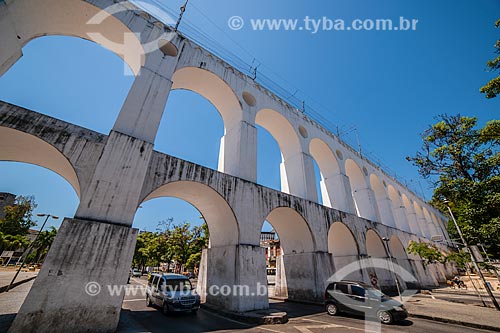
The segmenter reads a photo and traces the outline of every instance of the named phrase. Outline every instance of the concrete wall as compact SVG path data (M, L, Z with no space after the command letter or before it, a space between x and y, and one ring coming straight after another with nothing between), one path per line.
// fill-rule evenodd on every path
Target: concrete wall
M122 286L126 285L138 230L105 223L70 219L65 219L48 254L40 271L9 332L114 332L118 323L121 306L124 296L124 292L118 295L111 295L107 288L111 286ZM100 292L94 296L88 294L98 290L96 286L88 287L93 281L100 284Z
M0 159L35 164L56 172L72 185L81 201L75 216L87 222L66 221L39 279L35 283L39 290L30 293L13 328L14 332L35 327L46 329L52 319L57 329L73 328L95 315L89 330L112 330L120 310L119 298L97 297L97 307L72 283L76 279L80 284L92 278L101 283L120 282L130 264L134 233L130 228L136 209L144 201L163 196L175 196L190 202L204 214L212 236L211 248L205 253L202 278L210 285L225 285L265 283L265 260L258 243L263 222L268 218L281 234L284 250L279 280L281 292L292 298L319 298L329 275L343 263L329 248L329 230L334 223L341 222L348 227L356 242L356 257L370 258L366 236L371 229L380 237L397 237L405 248L410 240L422 240L440 233L448 237L441 226L445 217L370 161L363 157L327 130L245 75L198 45L173 32L158 19L129 3L110 0L8 0L0 4L0 76L22 56L22 48L33 39L50 34L80 37L98 43L121 57L136 78L109 135L103 135L0 101ZM224 122L225 134L221 141L218 172L153 150L157 131L171 89L189 89L205 97L217 108ZM256 185L257 125L264 127L277 141L283 157L281 165L281 192ZM235 311L267 308L266 296L245 297L207 297L206 301ZM417 260L411 265L421 284L437 284L448 271L439 266L423 268ZM321 187L324 206L318 203L313 164L316 159L322 174ZM74 253L77 260L69 262L63 247L71 248L78 243L86 257ZM111 255L104 257L92 247L92 240L104 247L112 246ZM376 272L382 285L390 285L390 279L384 270ZM102 16L104 8L111 15L97 24L88 23ZM369 267L360 267L359 275L369 280ZM83 315L77 318L68 313L78 305ZM49 293L60 297L60 304L52 304L48 298ZM73 230L84 233L85 227L93 230L91 234L76 234L65 231ZM153 46L168 41L168 51ZM66 324L61 323L61 315L67 314ZM68 271L73 280L64 280ZM109 269L111 263L117 270Z
M326 205L375 221L426 237L446 234L439 225L445 217L374 164L356 152L327 130L233 67L193 42L173 32L160 20L129 3L109 0L48 0L41 3L36 0L7 1L0 8L0 39L4 41L0 54L0 75L22 56L22 48L32 39L49 34L75 36L96 42L121 57L136 76L135 81L112 130L148 143L154 143L157 130L171 89L189 89L207 98L219 111L224 122L225 134L221 141L221 154L219 158L219 171L253 182L256 181L256 161L257 125L266 128L278 142L283 158L281 166L282 191L298 197L317 202L313 161L317 162L323 175L321 196ZM165 53L153 46L166 39L170 41L170 52ZM102 8L113 14L98 24L91 23L103 13ZM127 217L114 215L109 217L117 223L126 224ZM79 216L95 218L92 212L83 212ZM371 178L377 178L378 189L372 185ZM419 211L416 219L411 205ZM402 198L408 201L402 205Z

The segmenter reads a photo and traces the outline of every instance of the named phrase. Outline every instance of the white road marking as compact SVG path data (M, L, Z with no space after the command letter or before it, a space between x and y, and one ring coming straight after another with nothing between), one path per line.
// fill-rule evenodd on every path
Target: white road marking
M365 328L359 328L351 326L344 325L338 324L334 324L323 321L305 318L300 318L300 319L313 322L321 323L327 325L335 325L329 327L345 328L362 331L375 333L379 333L379 331L373 330L365 330ZM313 328L320 328L318 327L310 327Z
M139 301L144 301L145 303L145 299L143 298L139 298L141 299L126 299L122 302L126 302Z
M141 282L141 281L140 279L132 278L133 281L142 285L143 286L147 287L147 283L145 283Z

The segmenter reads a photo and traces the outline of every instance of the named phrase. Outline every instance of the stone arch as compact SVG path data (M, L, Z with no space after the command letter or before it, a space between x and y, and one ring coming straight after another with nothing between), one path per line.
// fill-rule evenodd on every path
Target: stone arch
M427 222L424 216L422 208L415 200L414 203L414 207L417 217L417 222L420 229L420 235L424 237L428 237L428 229Z
M403 205L404 205L406 209L406 213L409 226L412 233L417 234L421 234L421 231L419 227L417 219L417 215L415 211L415 208L411 201L406 194L403 193L402 196Z
M342 222L335 222L330 227L328 234L328 252L331 253L335 270L337 272L346 266L358 261L359 259L359 246L351 230ZM357 270L349 273L349 275L343 278L362 281L363 277L361 266Z
M372 229L369 229L366 234L366 244L367 254L369 257L376 258L387 258L387 252L384 244L382 239L378 234L377 232Z
M340 200L334 197L340 193L341 193L341 184L335 182L335 178L341 174L340 166L336 157L328 145L322 140L314 137L310 142L309 147L309 152L316 162L319 168L321 177L320 181L322 201L324 206L330 207L341 208L335 202Z
M306 220L296 211L291 208L285 207L279 207L274 209L273 209L266 219L274 228L280 239L281 246L283 250L283 254L296 254L313 252L315 248L315 244L312 232Z
M294 210L288 207L277 207L270 212L266 219L274 228L278 235L282 252L276 259L276 269L275 296L284 297L291 299L312 299L314 287L311 283L314 279L315 274L313 262L315 245L313 235L307 222L301 214Z
M374 193L380 215L380 221L384 224L392 227L396 227L396 225L392 210L391 204L386 192L385 187L378 176L374 174L370 174L370 185Z
M225 131L232 128L236 123L242 120L242 115L243 111L239 100L233 89L221 78L212 72L204 69L193 67L183 67L176 70L173 75L172 80L173 84L171 89L180 89L192 91L199 94L211 102L221 115L224 123Z
M136 76L145 62L144 51L141 42L131 30L116 17L111 15L104 15L100 24L88 24L89 20L99 14L103 15L104 11L87 1L75 0L47 0L43 1L31 0L9 2L7 6L10 22L13 26L11 30L6 30L5 43L0 52L0 61L5 62L0 64L0 75L4 72L22 56L21 48L35 38L50 35L61 35L78 37L95 42L108 49L123 59ZM124 11L130 10L124 7ZM110 5L115 4L110 1Z
M65 179L73 188L80 199L81 196L80 183L76 171L71 163L60 151L50 144L45 141L34 136L23 132L5 127L0 127L0 160L4 161L21 162L40 166L50 170L56 173Z
M215 190L207 185L190 181L175 181L161 186L150 193L142 202L161 197L173 197L181 199L191 204L201 212L208 226L210 234L210 247L220 247L232 245L237 245L239 242L239 227L235 216L231 207L221 195Z
M301 145L297 133L287 118L277 111L270 109L262 109L256 114L255 123L265 129L274 137L278 144L284 161L293 156L301 151Z
M404 247L402 243L398 237L394 235L390 238L389 245L389 247L391 254L392 257L396 259L408 259L408 256Z
M437 234L437 230L432 219L431 215L429 211L426 207L423 207L422 209L424 217L427 223L428 237L429 239Z
M377 213L375 209L374 202L375 199L372 191L369 187L363 172L356 162L351 159L346 159L345 165L346 175L348 176L350 184L356 210L358 216L374 221L377 221L378 219Z
M267 130L276 141L280 149L282 161L280 167L281 191L304 198L309 197L307 185L314 189L314 184L306 184L306 176L301 154L302 150L298 135L294 128L285 116L274 110L270 109L262 109L256 114L255 123Z
M354 236L352 232L344 223L340 222L334 222L330 227L328 234L328 252L336 256L359 256L359 248Z
M388 192L390 200L392 204L392 208L397 228L401 230L408 231L410 230L407 220L405 206L403 205L401 196L398 190L392 185L388 185Z

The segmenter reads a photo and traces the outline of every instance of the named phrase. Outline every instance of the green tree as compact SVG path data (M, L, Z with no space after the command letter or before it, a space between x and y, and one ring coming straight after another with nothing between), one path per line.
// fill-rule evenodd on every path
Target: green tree
M203 230L201 227L196 227L192 228L189 222L185 222L184 224L176 226L173 231L172 236L172 245L175 253L174 258L181 266L184 266L188 261L191 255L201 252L200 246L199 245Z
M421 175L431 180L435 187L431 203L438 208L445 212L444 200L448 200L467 241L471 244L481 242L489 246L490 252L498 254L498 246L500 235L500 121L494 120L489 122L482 128L477 128L477 117L467 117L442 115L438 117L439 122L433 125L422 134L423 144L421 151L417 152L416 157L408 157L418 168ZM447 230L453 238L458 238L457 232L451 221Z
M486 98L493 98L497 96L500 92L500 76L499 76L489 81L484 87L480 88L480 92L485 94ZM489 71L494 72L498 71L500 68L500 40L498 40L494 46L497 57L494 59L488 61L487 64ZM495 24L496 28L500 27L500 19Z
M6 235L0 232L0 248L1 250L12 251L23 248L25 248L29 245L29 241L28 238L23 235Z
M57 234L57 229L52 226L48 230L42 231L38 237L37 241L33 245L33 262L38 263L42 263L45 258Z
M439 249L430 243L410 241L407 249L408 253L414 254L420 256L424 262L424 266L433 263L439 263L452 262L456 263L459 267L464 269L466 268L466 264L470 262L470 256L468 253L460 251L461 252L452 252L447 255L443 254Z
M170 269L170 261L175 260L182 266L186 268L193 268L199 265L202 249L208 246L208 228L206 224L192 227L190 223L186 222L180 225L175 225L173 219L169 219L159 222L156 232L141 232L138 236L133 261L133 265L137 267L154 266L158 266L162 263L167 263L167 269Z
M35 200L33 196L18 196L13 206L6 206L4 209L5 217L2 219L0 219L0 232L6 235L20 235L25 236L28 232L29 228L34 226L37 224L32 220L32 216L33 210L37 207Z
M439 262L444 263L447 257L439 251L435 246L429 243L424 242L420 242L410 241L407 249L408 253L414 254L420 256L424 262L424 266L430 264Z

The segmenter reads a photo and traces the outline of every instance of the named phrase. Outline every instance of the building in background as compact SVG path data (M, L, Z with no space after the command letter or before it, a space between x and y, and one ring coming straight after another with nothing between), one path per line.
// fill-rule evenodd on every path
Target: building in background
M261 232L260 243L261 247L265 248L266 264L266 268L276 268L276 257L281 254L280 241L275 231L273 230L268 232L264 231Z
M10 193L4 192L0 192L0 219L3 219L5 216L4 208L7 206L9 206L14 205L16 197L16 195Z

